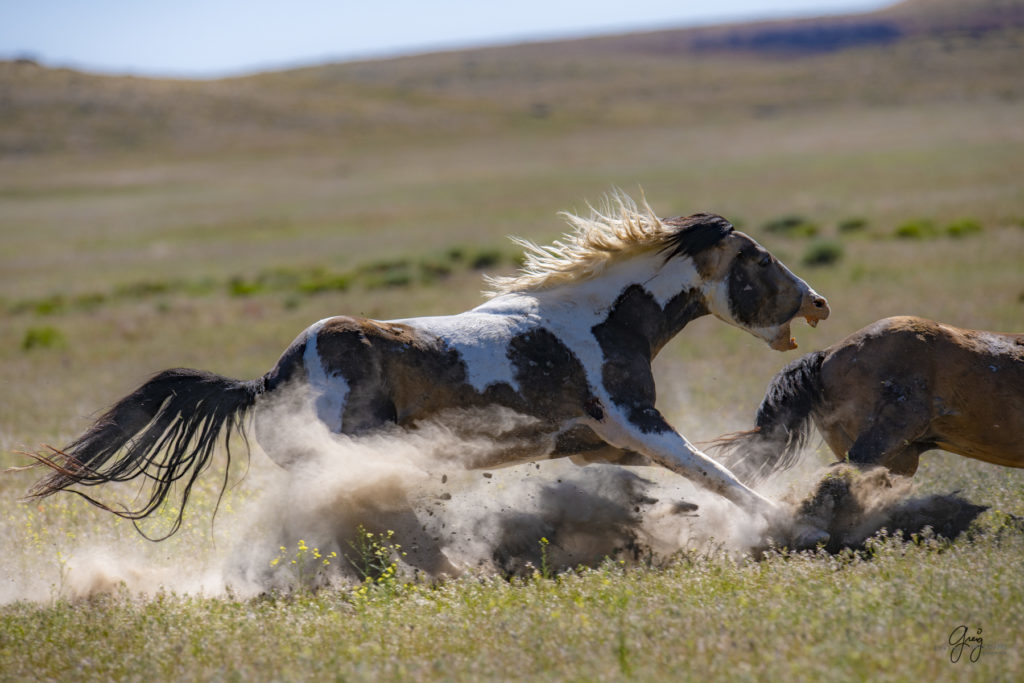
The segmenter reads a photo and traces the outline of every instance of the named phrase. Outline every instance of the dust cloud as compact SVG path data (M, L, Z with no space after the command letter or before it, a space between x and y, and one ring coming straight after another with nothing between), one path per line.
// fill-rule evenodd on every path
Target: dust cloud
M527 418L504 411L463 412L448 420L418 425L416 429L355 438L332 434L300 404L287 402L272 408L275 442L289 444L289 468L275 466L254 446L251 478L259 490L243 506L217 516L214 547L175 546L178 537L129 553L115 542L83 544L72 549L60 568L59 594L72 599L118 590L151 595L161 590L190 594L252 596L266 591L356 583L393 563L401 578L432 580L475 572L510 576L598 565L608 560L659 565L681 552L721 552L758 555L786 534L686 480L658 467L629 468L596 464L579 467L566 460L532 462L492 469L468 469L466 465L500 461L493 434L514 435ZM912 497L911 482L879 471L862 474L850 468L825 468L805 462L760 487L761 492L790 506L793 524L807 523L830 531L829 551L858 546L883 527L915 533L927 526L946 536L955 536L985 509L953 496ZM23 571L0 588L0 602L53 597L55 577Z
M955 494L937 494L921 497L912 497L912 479L895 475L880 466L863 472L848 464L836 464L816 479L817 485L795 506L797 517L829 532L830 538L824 549L834 553L843 548L861 548L866 541L882 529L902 532L905 537L922 533L928 527L937 535L953 539L968 528L975 518L989 508L975 504Z

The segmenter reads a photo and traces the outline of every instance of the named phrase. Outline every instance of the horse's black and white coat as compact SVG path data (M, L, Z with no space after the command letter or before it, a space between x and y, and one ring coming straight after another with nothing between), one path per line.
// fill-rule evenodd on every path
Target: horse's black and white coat
M602 211L593 211L590 217L566 216L575 230L549 248L521 242L528 254L519 275L489 280L494 289L486 304L456 315L383 321L341 316L320 320L298 336L267 376L247 383L193 371L166 371L120 402L87 433L53 459L42 459L57 470L34 490L42 496L76 483L88 485L147 473L160 483L182 475L181 468L192 467L192 480L207 461L216 434L254 406L256 438L273 459L286 466L304 455L278 436L270 412L260 410L283 387L299 387L317 417L333 432L358 436L394 426L412 428L422 420L442 417L451 409L500 407L527 416L505 449L498 448L484 467L531 459L570 456L580 462L603 461L662 465L725 497L748 511L772 517L775 505L747 487L680 435L656 409L652 358L691 320L709 314L752 333L778 351L794 348L789 321L802 315L812 324L829 316L827 301L752 240L719 216L705 213L663 220L624 197L617 197ZM150 455L162 448L170 453L158 472ZM187 406L187 397L199 383L204 387L203 399ZM146 515L167 496L166 485L142 511ZM189 426L206 412L215 416L200 427ZM188 434L193 446L185 447L176 435ZM124 456L107 463L123 447Z

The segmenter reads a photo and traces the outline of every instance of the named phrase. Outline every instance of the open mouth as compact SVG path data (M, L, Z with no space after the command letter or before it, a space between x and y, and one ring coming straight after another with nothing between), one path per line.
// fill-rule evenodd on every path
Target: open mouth
M791 323L795 318L803 317L811 327L816 327L819 322L828 318L830 314L830 309L826 300L818 294L812 292L806 296L800 307L790 320L773 329L774 334L766 335L765 339L771 348L778 351L788 351L798 348L795 338L791 337Z
M777 328L777 332L775 336L768 340L770 348L777 351L786 351L798 348L795 338L791 336L790 322L787 322Z

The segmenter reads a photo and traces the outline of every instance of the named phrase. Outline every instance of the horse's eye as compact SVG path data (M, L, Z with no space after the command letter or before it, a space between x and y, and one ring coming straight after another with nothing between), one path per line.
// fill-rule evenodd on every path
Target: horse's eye
M759 266L763 267L767 267L771 262L771 256L768 254L763 254L758 262Z

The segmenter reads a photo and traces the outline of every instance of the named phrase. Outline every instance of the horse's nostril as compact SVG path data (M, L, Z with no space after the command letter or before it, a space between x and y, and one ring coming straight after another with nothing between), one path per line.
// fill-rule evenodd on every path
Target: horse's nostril
M824 307L825 303L824 299L816 299L814 302L814 306L818 308L820 308Z

